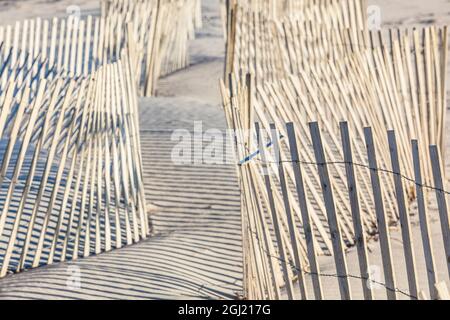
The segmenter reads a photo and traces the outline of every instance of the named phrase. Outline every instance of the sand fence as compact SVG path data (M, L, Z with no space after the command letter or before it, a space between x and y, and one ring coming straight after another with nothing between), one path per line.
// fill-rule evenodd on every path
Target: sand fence
M151 234L151 224L147 215L144 192L138 116L138 96L153 94L158 76L187 66L187 40L192 37L200 18L199 3L195 0L178 0L174 1L114 1L102 2L102 17L89 16L47 20L37 19L18 22L13 26L0 27L0 133L2 144L0 158L1 200L0 227L1 267L0 276L47 264L89 256L138 242Z
M11 81L6 92L1 115L3 135L8 144L2 155L2 188L5 193L0 223L0 231L5 242L1 276L9 270L19 271L28 268L95 254L138 241L149 236L149 223L145 210L137 119L137 101L134 94L136 87L130 73L130 61L128 59L103 66L86 78L76 80L69 78L56 78L52 80L41 80L37 85L36 94L32 97L30 88L26 86L19 87L15 81Z
M348 283L351 278L361 279L364 299L375 298L371 289L374 281L369 269L367 243L374 237L380 241L383 279L378 281L386 291L385 298L424 298L426 290L432 299L445 297L445 290L437 279L436 260L448 268L449 246L449 223L443 172L446 99L446 67L448 43L448 28L430 27L412 30L369 30L366 25L366 16L359 1L298 1L294 7L292 2L250 1L227 1L227 56L224 81L221 86L225 112L229 126L236 131L234 138L239 162L237 169L241 181L246 291L248 298L273 299L286 298L326 298L321 283L326 276L338 278L341 299L352 299L356 288ZM411 203L416 203L420 222L423 254L427 268L427 289L418 288L417 271L410 223ZM437 252L431 243L429 225L432 197L437 204L444 252ZM405 270L395 270L395 261L400 258L392 255L390 227L401 225ZM346 258L347 247L357 246L359 275L348 273ZM321 255L333 255L336 273L326 275L320 272L319 260ZM407 274L408 291L397 288L396 274L403 271ZM308 275L310 281L313 294L306 288L305 279ZM294 280L298 282L299 292L294 291Z

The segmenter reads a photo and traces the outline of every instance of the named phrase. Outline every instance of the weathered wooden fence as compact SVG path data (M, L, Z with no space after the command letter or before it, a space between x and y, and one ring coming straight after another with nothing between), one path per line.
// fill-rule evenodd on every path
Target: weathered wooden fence
M274 17L265 7L270 1L243 2L237 1L229 5L226 76L230 73L241 74L252 73L256 88L271 86L283 90L280 80L295 81L296 90L292 92L292 98L299 100L299 104L306 102L298 92L307 92L309 97L308 103L313 102L318 112L327 113L328 117L347 114L342 118L374 128L374 134L382 134L388 129L394 129L403 142L415 139L424 142L420 150L422 158L431 161L425 145L436 144L444 151L448 46L448 28L433 26L411 30L392 29L388 30L369 30L366 25L364 10L360 1L326 1L317 2L308 1L298 10L294 9ZM432 172L429 166L424 171L426 181L431 181ZM408 147L400 146L401 159L408 154ZM413 172L413 168L410 164L406 170L410 176ZM330 101L337 105L335 113L330 107ZM258 88L256 98L260 100Z
M229 127L245 133L236 136L237 155L240 159L239 174L242 180L245 251L255 259L245 262L249 296L269 298L294 297L292 278L298 279L301 298L306 298L305 276L295 270L309 271L315 298L324 298L319 277L318 256L332 254L336 261L336 273L342 298L350 298L353 293L349 286L349 275L345 261L345 247L356 246L361 267L359 278L368 280L368 266L364 248L364 239L379 238L387 298L395 298L398 291L390 243L389 227L400 224L409 289L406 296L418 298L421 293L418 287L408 218L412 203L417 203L429 279L430 297L437 298L435 269L430 267L433 254L430 244L425 212L430 204L429 189L417 186L435 186L432 191L446 189L438 183L445 174L437 162L444 161L448 39L448 29L431 26L412 30L378 29L369 28L365 1L322 0L312 1L228 0L226 4L226 50L225 81L221 86ZM444 196L438 196L444 246L447 250L448 219ZM375 297L364 285L362 295L368 299ZM275 154L264 150L279 146ZM411 141L415 142L414 158L411 153ZM262 248L257 241L265 240ZM280 286L287 292L280 294Z
M1 276L28 268L95 254L138 241L149 236L150 227L145 208L137 115L136 87L130 71L130 60L124 55L123 60L103 66L86 78L76 80L69 78L58 78L39 81L35 95L31 96L29 87L17 88L14 81L10 82L2 104L0 119L2 138L1 166L2 198L0 220L0 235L2 242Z
M140 146L138 112L138 95L153 94L158 76L187 65L187 39L193 37L195 25L199 27L201 19L200 4L198 0L178 0L156 1L141 1L103 1L101 17L76 17L48 20L37 19L18 22L13 26L0 27L0 195L0 277L12 272L101 253L137 242L149 236L151 229L145 203Z
M148 96L154 93L157 79L161 76L165 75L188 66L189 62L188 42L195 38L195 29L201 27L202 23L200 0L131 0L127 1L117 0L102 0L102 8L103 16L117 18L117 33L120 33L120 28L124 23L131 22L133 26L133 31L137 47L141 51L140 55L142 63L140 80L142 94Z
M73 77L87 76L104 64L118 60L123 50L129 45L127 25L122 25L112 17L92 17L80 18L73 15L67 18L44 20L39 18L16 22L14 26L0 26L0 41L3 46L3 66L9 67L9 72L3 73L3 83L6 76L17 69L25 66L29 67L34 64L42 64L46 67L41 69L40 78L48 79L56 76ZM120 25L121 33L113 33L117 25Z
M345 1L341 0L299 1L288 10L278 10L275 14L268 0L249 1L229 0L227 7L228 14L227 25L227 47L226 74L244 69L244 72L252 72L257 79L269 80L282 77L293 72L290 65L307 61L310 63L315 60L337 58L367 43L368 31L365 25L365 8L364 1L356 0ZM292 56L291 52L295 49L301 50L298 56ZM278 0L277 5L282 3Z
M148 0L118 1L103 0L102 5L103 15L98 17L80 17L72 15L66 18L48 20L39 18L17 22L13 25L0 26L0 41L3 45L3 64L11 67L27 65L29 67L36 61L45 65L46 69L42 68L40 77L50 78L56 75L75 77L86 76L106 63L117 61L125 48L133 59L132 68L138 82L139 95L151 96L155 91L157 79L161 76L188 66L188 40L195 37L195 28L201 25L201 11L197 0L170 0L166 1ZM1 80L4 86L6 72Z
M418 140L412 140L408 152L414 169L413 177L408 177L400 160L399 140L394 130L389 130L384 137L374 135L371 127L364 127L362 140L347 122L339 122L339 134L332 137L324 126L319 126L323 119L303 126L299 119L295 123L278 121L271 123L259 114L253 114L256 102L251 93L251 78L247 75L246 86L237 84L231 76L228 89L222 85L225 110L230 127L235 129L235 137L239 176L241 180L246 294L249 299L311 298L320 299L327 298L327 291L322 288L323 278L333 277L338 280L341 299L363 298L367 299L384 298L438 299L445 297L445 281L450 281L449 246L450 228L447 209L442 167L438 146L432 145L429 150L433 175L433 185L425 183L423 176L425 163L420 157ZM412 236L411 214L418 212L421 240L423 254L419 254ZM440 237L444 246L433 246L429 224L434 215L439 218L441 228ZM356 245L359 273L350 273L347 264L347 249ZM324 254L333 255L335 263L335 273L320 272L320 256ZM393 251L391 243L395 225L399 229L403 252ZM372 257L367 242L374 237L378 239L381 255ZM409 204L407 188L412 184L417 194L417 210ZM384 279L374 279L369 266L381 264ZM400 289L396 278L406 274L408 289ZM435 193L438 210L433 210L428 195ZM375 294L372 288L374 284L382 286L386 295ZM388 155L387 163L380 161L382 149ZM416 266L424 263L426 272L419 273ZM350 285L351 279L360 279L360 286ZM426 276L426 285L419 287L419 279ZM443 273L437 270L443 265L448 269ZM386 148L376 146L385 141Z

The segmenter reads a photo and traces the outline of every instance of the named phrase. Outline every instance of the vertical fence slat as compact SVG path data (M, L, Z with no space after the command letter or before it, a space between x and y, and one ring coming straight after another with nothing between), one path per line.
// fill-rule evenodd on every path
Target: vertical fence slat
M443 180L442 175L442 165L440 159L438 147L436 145L432 145L429 147L430 151L430 156L432 163L432 167L436 197L439 211L441 228L445 251L447 266L449 275L450 277L450 228L448 210L446 199L446 194L444 190Z
M310 128L311 137L313 144L317 165L318 171L320 177L322 190L325 203L331 237L333 245L334 256L341 295L342 299L351 300L351 290L348 278L347 268L340 228L338 223L333 194L331 187L331 183L325 158L321 135L317 121L309 124Z
M353 222L355 231L356 243L362 283L364 298L367 300L372 300L373 298L372 286L367 285L370 280L369 264L366 239L362 221L359 202L357 181L355 177L355 172L353 164L353 160L351 143L348 126L348 122L340 122L340 128L345 165L346 169L347 183L352 213Z
M280 258L287 291L288 299L291 300L294 298L293 290L289 275L289 268L288 261L283 242L280 228L281 228L280 222L278 217L273 194L273 184L270 177L270 173L266 172L264 179L269 201L269 208L267 208L270 212L272 218L273 226L280 254ZM259 148L261 153L261 157L263 164L267 164L267 159L264 140L260 133L259 136Z
M317 259L317 255L315 247L314 234L312 227L311 217L310 217L305 189L303 181L303 175L299 160L299 156L297 139L293 122L286 125L288 135L291 154L292 165L294 170L294 174L297 194L300 207L301 214L307 249L307 253L309 262L314 293L316 300L321 300L323 299L319 265Z
M264 212L265 209L262 204L262 199L257 199L259 200L258 207L259 210L258 215L258 220L262 234L263 234L264 246L266 248L267 252L270 275L267 277L271 278L272 285L273 291L273 295L276 299L280 299L281 296L280 291L280 287L278 283L277 273L279 269L278 260L275 260L275 251L268 226L267 225L266 218ZM252 183L254 187L258 194L262 194L263 191L257 188L262 188L263 183L258 181L257 177L259 177L255 171L257 169L250 165L250 176L252 179Z
M431 299L436 299L436 292L434 285L438 282L432 247L432 238L430 237L430 233L425 201L424 196L423 183L419 148L417 140L412 140L412 153L415 175L415 179L417 199L418 210L424 254L426 266L429 289Z
M275 127L271 126L272 135L274 143L274 149L276 153L278 160L280 182L285 209L286 217L287 219L290 237L294 254L294 258L296 270L296 274L298 275L300 296L303 300L308 298L305 281L303 274L303 266L300 257L300 250L298 245L299 241L297 237L295 219L292 212L287 190L288 187L284 170L284 166L281 157L280 145L279 138L279 134Z
M450 293L445 282L440 282L435 285L435 289L437 293L437 299L440 300L450 300Z
M404 251L407 273L410 295L417 298L419 293L418 286L414 254L414 247L411 235L411 229L409 217L406 207L405 196L399 160L396 136L394 131L390 130L388 132L388 138L391 160L394 181L396 193L396 197L399 213Z

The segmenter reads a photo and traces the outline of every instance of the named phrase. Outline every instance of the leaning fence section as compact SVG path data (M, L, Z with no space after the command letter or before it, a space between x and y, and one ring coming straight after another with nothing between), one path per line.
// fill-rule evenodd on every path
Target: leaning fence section
M298 122L270 122L263 118L254 118L249 104L251 80L247 76L248 86L230 83L229 90L223 85L224 107L230 128L234 129L236 152L239 163L237 168L241 183L245 268L245 279L247 298L252 299L314 299L337 298L323 289L323 282L332 277L336 279L340 298L437 299L445 297L446 284L450 280L449 247L449 218L446 200L449 192L444 189L442 163L438 146L432 144L428 149L433 175L431 185L424 181L424 160L420 158L420 144L416 139L410 141L409 154L415 173L409 177L401 165L399 154L400 139L394 130L386 131L384 137L375 137L373 128L364 126L361 140L346 121L338 122L339 134L332 140L321 120L307 123L301 129ZM358 270L350 272L348 265L348 250L356 246ZM325 254L334 258L333 271L322 272L320 262ZM439 219L440 229L438 238L432 236L429 221ZM418 215L420 242L413 235L412 214ZM380 150L376 146L381 142L386 143L387 163L380 162ZM393 249L393 233L402 239L401 251ZM374 264L381 266L382 278L374 278L371 268ZM408 196L411 185L418 198L412 203ZM374 245L379 246L380 256L372 254ZM426 272L418 272L418 265L424 265ZM372 289L380 285L384 294ZM363 152L357 156L358 147ZM407 279L399 281L405 274ZM432 244L437 239L440 244Z
M264 6L235 1L233 6L230 1L228 24L226 76L231 73L239 74L252 73L257 88L270 84L275 87L281 87L279 81L295 77L301 79L296 84L296 89L308 92L313 104L321 103L320 111L333 116L329 101L339 105L335 114L346 113L345 118L374 128L376 135L379 130L394 129L404 141L415 138L427 144L437 144L444 153L445 133L448 44L448 28L433 26L411 29L368 30L360 1L323 1L319 4L311 2L304 9L291 11L275 18L264 10ZM422 146L421 156L431 162L426 148ZM427 180L433 174L429 166L425 172ZM293 91L293 98L301 101L302 96ZM400 145L401 153L407 154L407 150ZM412 167L409 163L407 170L412 175Z
M201 0L133 0L129 1L115 0L101 0L103 16L115 18L117 30L114 34L120 34L122 27L127 23L132 23L133 34L136 45L140 52L139 70L140 93L146 96L154 94L156 87L156 82L158 78L183 68L189 65L189 40L195 39L195 30L202 26Z
M448 276L438 278L435 263L440 266L448 264L443 257L448 257L448 220L446 203L444 162L448 40L448 28L432 26L407 30L369 28L365 1L249 1L229 0L225 5L226 55L225 75L221 87L224 107L229 126L236 130L235 141L239 176L242 182L243 233L246 255L244 261L248 298L313 297L319 299L326 297L322 288L327 273L320 272L319 263L321 255L332 255L335 260L334 271L327 276L337 278L341 297L345 299L360 297L371 299L375 297L370 285L361 287L358 293L350 288L353 278L374 284L369 271L368 248L376 239L380 245L379 264L385 277L381 284L386 290L386 297L438 298L445 296L442 281L448 281ZM422 240L419 245L428 280L425 286L418 279L416 260L418 249L413 244L412 217L418 217ZM397 252L392 249L391 229L397 226L403 243L401 253L406 273L400 271ZM346 262L348 249L357 248L359 275L352 276ZM439 245L432 247L429 221L439 217L441 227ZM407 277L408 289L403 290L397 286L404 273Z
M157 81L160 77L185 67L189 64L188 41L195 37L195 29L201 27L201 12L199 0L142 0L124 1L102 0L101 4L103 14L99 16L56 18L50 20L38 18L22 21L17 21L14 25L0 26L0 42L3 48L3 68L15 69L34 64L44 64L45 68L41 68L40 77L47 78L56 76L85 77L104 64L118 60L125 48L133 59L132 70L138 84L139 95L149 96L155 93ZM3 86L5 81L5 72L1 79Z
M112 1L102 1L102 16L55 18L51 20L34 19L18 22L11 26L0 26L0 276L40 266L94 255L141 241L151 235L151 223L146 211L139 132L138 109L138 96L154 94L158 77L187 65L187 40L194 36L194 29L201 24L200 2L195 0L139 1Z
M2 240L1 276L29 268L96 254L139 241L149 235L150 227L145 207L137 118L137 101L133 95L136 89L129 67L129 58L101 67L86 78L77 80L57 78L53 80L42 80L37 86L36 94L32 96L29 87L14 88L14 82L8 88L1 112L2 146L1 163L2 201L0 219L0 233Z

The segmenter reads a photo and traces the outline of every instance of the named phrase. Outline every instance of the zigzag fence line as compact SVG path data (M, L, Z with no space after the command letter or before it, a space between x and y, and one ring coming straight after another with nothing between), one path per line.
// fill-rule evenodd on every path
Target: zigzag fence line
M348 150L343 149L341 121L345 120L352 151L352 164L366 163L371 153L377 157L377 168L389 168L394 165L392 152L394 140L398 168L390 171L401 172L403 177L417 177L417 161L411 154L411 140L416 141L423 185L438 185L436 157L444 162L448 35L448 29L434 26L411 30L369 30L364 1L323 0L319 1L279 1L261 0L247 1L231 0L226 2L227 22L227 42L225 74L226 81L221 84L223 103L230 128L253 133L256 121L263 132L270 133L274 125L284 138L277 143L278 136L271 135L271 143L279 144L280 158L288 163L293 156L292 140L285 124L294 123L290 128L302 144L297 156L300 161L283 165L283 173L279 172L278 155L267 154L260 165L262 154L255 152L247 164L238 168L242 181L244 224L252 226L243 230L245 247L252 261L245 261L249 297L280 298L280 285L285 284L289 297L293 297L289 266L281 261L293 261L314 267L314 257L333 253L340 262L337 266L340 279L345 277L342 245L334 241L338 235L347 246L357 245L362 234L369 238L378 233L383 237L383 261L389 260L389 230L383 227L407 223L404 213L420 196L415 179L402 180L403 193L393 175L379 170L377 180L366 167L353 165L353 178L358 186L358 215L355 217L355 196L348 198L349 173L342 164ZM402 227L411 296L419 297L408 239L409 226ZM244 160L259 146L252 133L237 138L237 157ZM303 163L328 163L327 191L324 187L325 172L310 165L303 167L302 184L299 188L299 166ZM386 286L393 288L395 273L386 261ZM323 296L316 275L321 273L311 270L316 299ZM352 294L344 280L340 280L342 297L349 298ZM255 233L246 230L255 230L259 240L263 239L266 247L261 251L257 247ZM279 258L279 265L261 253L266 250ZM443 237L448 234L448 224L441 212ZM430 297L436 298L435 281L429 281ZM273 182L261 173L261 166L274 174ZM308 123L317 123L321 126L313 137ZM367 149L367 131L369 127L374 150ZM428 205L428 192L423 190L424 202ZM386 140L386 131L397 136ZM318 154L319 139L323 148L323 154ZM431 154L428 145L438 145ZM317 239L308 244L311 233ZM302 225L306 233L301 234L298 225ZM262 221L265 214L271 217L267 221ZM355 219L360 221L362 229L355 224ZM328 161L317 161L319 155ZM303 199L298 188L304 189ZM441 201L441 210L447 211ZM427 238L426 231L422 230L423 237ZM272 237L263 233L269 230ZM366 299L373 297L365 292ZM294 222L290 225L290 214ZM305 216L306 206L310 208Z
M139 70L140 92L145 96L151 96L156 90L156 82L158 78L185 67L189 65L188 42L195 38L195 29L200 28L202 24L201 5L201 0L130 0L126 1L118 0L102 0L102 8L103 16L112 17L118 21L115 25L118 29L112 34L120 34L122 26L128 22L132 23L134 38L139 54Z
M237 166L241 182L243 223L244 227L246 292L249 299L313 298L318 299L326 298L326 292L323 288L319 257L324 254L333 255L342 299L351 299L356 291L362 291L365 299L374 299L374 294L368 282L377 280L371 278L370 265L377 263L383 265L386 294L387 299L398 299L398 292L406 292L407 297L415 299L429 297L436 299L446 297L445 282L450 280L449 247L450 226L446 197L449 193L445 191L440 153L436 145L430 146L429 150L433 172L433 188L424 184L423 174L424 162L420 158L418 140L411 140L410 156L414 165L414 178L406 178L399 159L398 138L393 130L388 131L386 140L389 147L389 169L381 169L372 127L364 128L364 140L360 141L353 136L346 121L339 124L341 146L334 146L334 155L342 154L342 158L331 160L326 151L332 145L324 129L316 122L310 122L305 133L299 130L298 124L290 123L280 126L274 123L266 127L266 120L247 127L248 98L250 94L249 87L237 85L236 95L224 91L224 106L230 128L236 131L236 152L238 159L246 159ZM426 275L417 273L417 252L412 238L410 218L412 208L407 200L407 186L412 180L417 196L417 205ZM438 252L433 243L430 231L430 190L435 193L439 214L443 252ZM399 220L404 252L402 256L394 256L391 247L391 227L396 224L392 214ZM356 246L360 271L359 275L350 274L347 266L346 247ZM376 235L378 239L382 255L380 261L375 261L369 256L368 241ZM408 290L399 290L396 277L403 271L408 275ZM447 265L448 277L439 279L437 265ZM349 278L361 278L361 288L350 288ZM355 159L355 151L357 145L365 149L364 159ZM428 288L419 288L417 279L427 276ZM370 197L373 208L369 211L361 205ZM369 175L369 189L363 190L361 181ZM399 264L398 259L405 259L405 270L395 269ZM310 182L311 175L318 175L317 184ZM340 180L336 172L344 170L344 180ZM369 222L367 218L370 213L376 214L376 219ZM386 183L392 184L395 190L387 190ZM313 159L305 158L306 153L313 153ZM289 169L293 172L293 180L287 173ZM310 282L306 281L306 274L311 276ZM298 281L298 292L294 284L294 280ZM349 210L336 211L344 206ZM307 283L311 284L313 290L307 288Z
M386 30L369 30L360 21L364 16L358 1L346 2L348 7L341 1L325 1L315 4L309 1L305 9L290 12L284 16L274 19L257 6L237 1L234 6L230 5L230 19L227 62L226 73L244 74L248 72L254 75L256 88L272 85L277 93L283 89L279 80L300 77L292 97L302 103L298 90L307 91L314 101L322 104L320 112L325 112L331 117L345 113L344 119L372 126L377 134L378 130L394 129L403 141L416 138L428 144L437 144L444 153L446 98L446 71L448 55L448 28L433 26L411 30L390 29ZM402 161L409 152L402 145L400 149ZM332 101L338 105L336 112L326 107ZM421 156L430 162L426 148L422 147ZM430 179L432 172L429 166L425 172L425 179ZM412 175L413 169L409 162L408 174Z
M46 264L96 254L139 241L149 235L149 223L145 208L137 117L137 101L134 95L136 90L127 60L103 66L87 78L79 80L57 78L52 81L42 80L39 84L36 96L30 99L30 89L26 86L20 98L8 99L9 93L1 113L4 146L1 165L2 190L5 195L1 208L0 233L5 244L3 248L1 276L10 270L17 271Z
M76 17L48 20L35 19L18 22L13 26L0 27L0 277L34 267L90 256L138 242L150 236L151 226L145 204L138 116L138 95L153 94L158 76L187 65L187 38L193 36L194 26L199 26L201 15L197 0L137 1L102 2L103 17Z
M25 66L29 68L34 64L44 64L45 68L40 68L40 78L48 78L56 75L74 77L87 76L106 63L117 61L120 57L123 50L127 49L134 60L132 66L138 85L140 95L150 96L155 92L157 79L161 76L188 66L188 40L194 38L194 31L201 17L196 0L187 0L155 1L151 0L121 1L104 0L102 4L104 15L97 17L90 16L84 17L70 16L66 18L48 20L39 18L17 22L12 26L0 26L0 40L3 50L3 68L10 68L10 73ZM0 82L4 88L7 72L4 72Z

